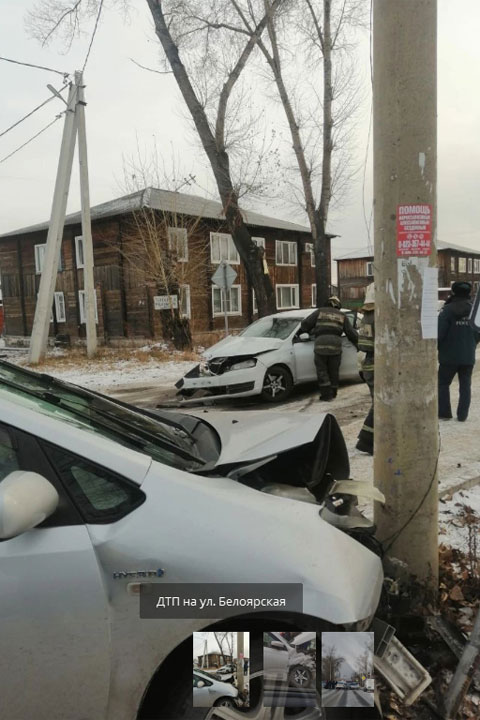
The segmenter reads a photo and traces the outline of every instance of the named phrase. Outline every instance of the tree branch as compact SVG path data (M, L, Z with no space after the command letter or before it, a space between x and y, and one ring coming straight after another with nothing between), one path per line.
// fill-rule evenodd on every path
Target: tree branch
M143 65L132 58L129 58L131 62L142 69L155 73L162 75L170 74L174 74L172 70L162 71L157 70Z

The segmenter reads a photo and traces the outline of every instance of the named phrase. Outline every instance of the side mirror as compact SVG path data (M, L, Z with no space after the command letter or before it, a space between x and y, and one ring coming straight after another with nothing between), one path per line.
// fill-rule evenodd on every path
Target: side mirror
M304 332L299 335L299 337L300 341L305 342L310 340L310 336L308 333Z
M288 649L286 647L281 641L273 640L271 643L271 647L278 650L284 650Z
M198 681L196 686L197 688L201 688L205 687L205 682L203 680L199 680L201 681Z
M10 473L0 484L0 540L12 538L21 534L40 524L56 510L59 500L57 491L50 482L40 475L34 472L20 470Z

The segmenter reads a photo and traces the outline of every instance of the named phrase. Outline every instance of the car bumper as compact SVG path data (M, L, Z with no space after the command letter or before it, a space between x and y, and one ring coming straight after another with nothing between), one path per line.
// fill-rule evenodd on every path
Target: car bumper
M202 392L205 396L218 398L227 397L234 395L238 397L256 395L261 393L265 371L265 367L257 361L256 367L239 370L235 370L217 375L202 375L196 368L176 383L178 394L190 394L196 392Z

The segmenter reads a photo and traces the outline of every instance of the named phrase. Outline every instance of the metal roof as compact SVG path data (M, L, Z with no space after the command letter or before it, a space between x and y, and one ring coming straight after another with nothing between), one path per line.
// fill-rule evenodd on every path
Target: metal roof
M150 208L168 212L173 212L183 215L221 220L225 220L222 206L220 202L194 195L149 187L143 190L91 207L91 220L93 221L123 214L143 208ZM266 216L256 212L242 210L242 214L247 225L287 230L311 234L310 228L292 222ZM40 223L1 234L0 238L4 238L48 229L49 222ZM81 213L77 212L65 216L65 226L81 223Z
M365 247L335 258L334 258L335 261L352 259L373 259L374 256L372 247ZM480 255L480 248L476 249L458 245L448 242L438 241L437 246L437 250L451 250L471 254L476 254Z

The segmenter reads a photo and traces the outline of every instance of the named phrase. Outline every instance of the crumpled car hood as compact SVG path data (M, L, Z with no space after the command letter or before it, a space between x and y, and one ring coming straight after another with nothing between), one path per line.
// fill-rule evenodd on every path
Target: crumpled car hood
M214 428L221 440L221 452L214 466L214 470L238 478L248 469L269 465L262 473L265 481L278 482L280 475L284 482L307 487L318 497L323 491L327 474L337 480L349 478L349 459L344 439L336 419L331 414L303 415L296 413L268 413L268 420L263 412L253 411L213 413L190 411L194 415Z
M284 341L274 338L264 338L233 336L229 336L211 347L202 354L207 360L216 357L230 357L252 355L279 349Z

